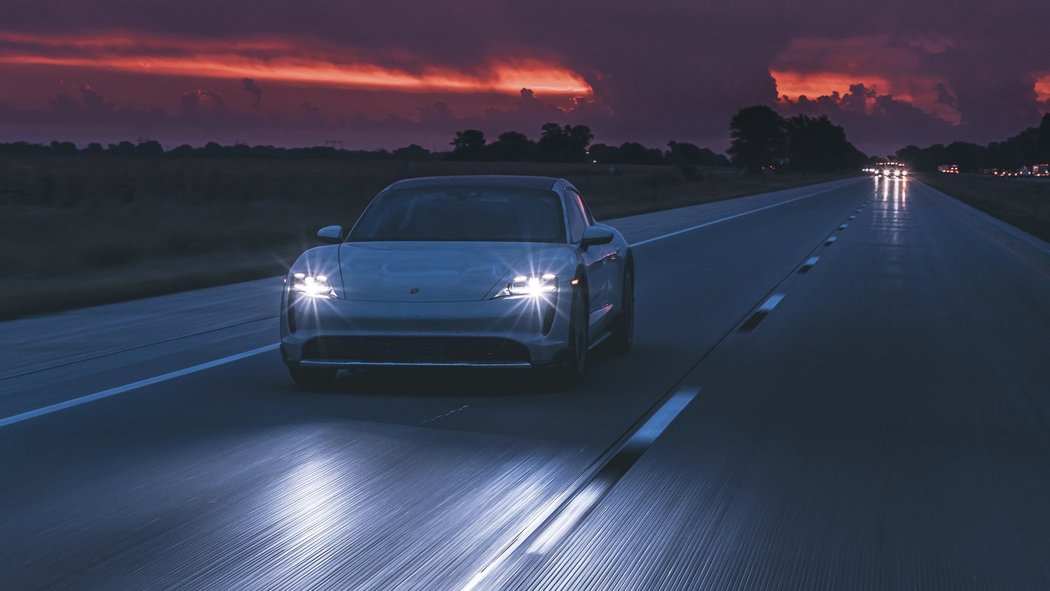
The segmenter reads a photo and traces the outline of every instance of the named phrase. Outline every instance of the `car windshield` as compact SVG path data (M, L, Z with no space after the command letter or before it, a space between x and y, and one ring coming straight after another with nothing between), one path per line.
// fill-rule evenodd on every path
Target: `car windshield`
M367 209L351 232L348 241L469 241L561 243L566 241L561 203L556 193L549 191L514 188L454 187L427 187L387 191L379 195Z

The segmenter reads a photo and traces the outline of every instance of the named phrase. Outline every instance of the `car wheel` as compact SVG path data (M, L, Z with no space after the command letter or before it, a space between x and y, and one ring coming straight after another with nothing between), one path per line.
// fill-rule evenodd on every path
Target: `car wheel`
M292 379L299 387L311 390L322 390L331 386L335 379L338 370L333 368L304 368L296 364L288 366L289 373Z
M612 352L621 354L629 352L633 344L635 315L634 281L633 270L628 266L623 279L623 290L621 304L621 311L615 321L610 341L610 347Z
M569 338L569 359L566 364L558 369L558 381L561 386L574 386L581 383L586 373L588 362L588 351L589 337L587 307L585 296L582 289L574 289L570 315Z

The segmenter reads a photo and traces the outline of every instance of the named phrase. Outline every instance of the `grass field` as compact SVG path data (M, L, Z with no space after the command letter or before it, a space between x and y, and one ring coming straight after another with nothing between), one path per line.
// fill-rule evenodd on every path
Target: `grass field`
M987 175L967 174L958 175L927 173L917 176L920 180L939 190L1045 240L1050 242L1050 180L1023 178L1001 178Z
M610 218L757 193L826 180L828 176L753 176L722 169L701 170L692 179L671 166L620 166L620 174L611 174L605 166L580 164L417 162L365 162L336 159L159 158L76 155L5 156L0 162L0 315L7 318L281 274L302 250L316 244L315 231L323 225L338 223L349 227L369 200L388 183L407 177L460 174L519 174L563 176L579 187L598 218Z

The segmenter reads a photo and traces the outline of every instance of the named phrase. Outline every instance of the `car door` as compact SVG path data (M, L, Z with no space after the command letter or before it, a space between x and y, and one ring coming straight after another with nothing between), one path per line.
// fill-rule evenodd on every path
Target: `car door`
M598 324L592 328L598 329L608 317L613 305L616 301L614 290L617 280L617 253L615 241L604 245L593 245L580 253L587 268L591 318ZM593 223L579 194L571 189L566 189L565 194L570 234L573 243L579 245L584 230Z

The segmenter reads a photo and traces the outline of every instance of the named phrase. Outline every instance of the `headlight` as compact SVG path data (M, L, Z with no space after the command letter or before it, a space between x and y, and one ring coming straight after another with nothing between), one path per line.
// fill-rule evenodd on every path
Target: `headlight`
M557 288L557 279L555 275L551 273L546 273L541 275L520 275L515 277L506 287L496 294L496 297L523 296L538 298L555 292Z
M292 291L312 297L335 297L336 293L328 281L328 277L324 275L317 275L302 273L300 272L293 275Z

